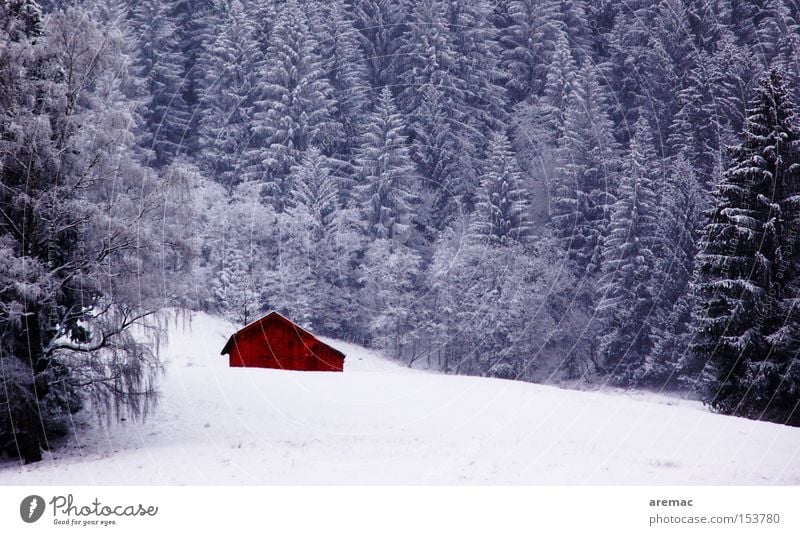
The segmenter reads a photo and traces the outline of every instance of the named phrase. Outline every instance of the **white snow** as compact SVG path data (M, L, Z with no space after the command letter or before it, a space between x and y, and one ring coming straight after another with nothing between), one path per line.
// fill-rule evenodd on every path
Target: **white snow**
M23 466L12 460L0 460L0 484L511 484L800 484L800 429L708 413L699 403L654 395L631 395L619 392L586 392L494 379L450 376L410 369L384 359L372 351L341 342L330 342L347 354L344 373L317 373L229 368L219 350L236 327L206 314L193 314L191 324L175 323L162 353L169 363L162 384L163 398L156 412L143 422L129 420L109 426L77 420L74 436L39 463Z

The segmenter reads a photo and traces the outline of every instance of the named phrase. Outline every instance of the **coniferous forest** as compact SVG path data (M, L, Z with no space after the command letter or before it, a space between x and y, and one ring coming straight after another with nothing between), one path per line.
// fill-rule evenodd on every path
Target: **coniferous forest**
M48 435L66 432L68 415L90 407L104 415L151 411L158 394L160 309L208 310L243 325L274 309L317 333L377 348L395 360L443 371L580 387L603 385L698 395L713 411L798 426L800 420L800 3L794 0L294 0L0 0L0 434L0 447L35 462Z

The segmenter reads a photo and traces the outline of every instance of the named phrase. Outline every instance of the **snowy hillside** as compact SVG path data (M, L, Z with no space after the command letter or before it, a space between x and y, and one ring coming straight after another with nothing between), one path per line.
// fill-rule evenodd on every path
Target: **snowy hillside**
M194 314L190 323L173 322L171 339L162 352L168 364L158 411L144 422L125 421L108 428L85 422L76 423L76 435L42 462L24 467L7 460L0 461L0 484L800 484L800 429L707 413L698 403L664 398L629 397L618 393L580 392L502 380L448 376L400 367L361 347L331 342L347 354L345 373L310 373L257 369L229 369L219 351L234 326L205 314Z

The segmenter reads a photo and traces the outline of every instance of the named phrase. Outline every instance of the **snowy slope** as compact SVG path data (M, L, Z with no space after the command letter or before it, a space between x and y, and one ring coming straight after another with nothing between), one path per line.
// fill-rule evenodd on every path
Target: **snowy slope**
M78 421L74 437L43 462L23 467L9 460L0 461L0 484L640 484L800 484L800 429L711 414L695 402L609 393L568 391L551 387L491 379L448 376L407 369L362 348L333 341L347 356L344 373L311 373L256 369L229 369L219 351L234 326L205 314L194 314L190 324L174 323L169 343L161 351L168 362L161 403L156 413L144 422L121 422L110 427Z

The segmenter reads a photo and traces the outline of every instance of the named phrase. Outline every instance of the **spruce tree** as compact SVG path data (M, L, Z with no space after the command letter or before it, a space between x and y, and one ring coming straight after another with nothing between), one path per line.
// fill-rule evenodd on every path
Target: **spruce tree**
M404 87L398 96L398 105L408 119L409 135L415 140L413 157L419 165L436 200L437 213L435 219L441 224L450 220L461 210L472 210L480 158L484 152L486 135L491 125L503 125L504 96L493 72L496 59L493 47L483 42L492 34L477 11L460 2L448 4L432 0L422 0L413 7L410 25L399 53L402 58L400 76ZM435 153L437 145L446 147L449 152L439 155ZM445 130L438 132L434 129L446 123Z
M569 101L565 116L564 136L559 142L558 167L554 181L551 205L551 223L568 254L573 269L580 274L595 273L598 268L603 236L614 200L615 181L619 163L618 150L612 131L613 127L607 113L607 100L604 89L599 83L594 69L586 67L579 71L575 89Z
M263 62L258 50L255 25L239 1L235 0L214 12L214 19L208 21L212 26L203 43L198 62L200 111L199 115L198 142L200 160L213 178L228 188L229 192L239 183L248 177L243 166L244 156L250 148L254 90L257 81L256 76Z
M398 60L397 51L402 42L402 36L406 29L404 22L404 4L395 0L355 0L351 1L356 27L366 61L369 81L372 87L392 86L397 82L398 70Z
M659 189L660 206L658 220L658 239L655 245L656 261L651 286L655 304L651 317L653 346L636 376L641 382L659 387L676 387L692 380L694 358L689 350L691 338L691 313L694 299L689 287L694 265L701 213L706 207L708 199L696 177L693 167L683 155L678 155L671 164L664 176L664 183Z
M353 315L352 308L353 300L347 286L352 275L347 258L348 252L342 249L341 241L346 230L342 225L343 212L339 203L339 181L334 175L335 163L323 155L320 150L313 146L304 152L299 163L292 167L289 179L291 185L286 213L282 214L281 231L280 259L276 266L282 285L281 292L270 292L271 295L283 295L289 300L278 304L299 319L306 325L324 333L331 333L342 327L347 318Z
M492 135L489 146L488 159L477 195L476 211L471 231L474 237L487 243L506 244L525 240L530 234L529 200L527 192L522 183L522 174L508 139L504 133L498 132Z
M289 187L287 179L291 167L297 163L302 152L312 145L317 145L327 156L335 152L342 138L343 130L331 87L319 49L319 45L304 9L296 0L291 0L283 5L276 21L265 56L268 60L258 78L252 124L254 135L252 149L248 154L248 173L254 177L260 176L265 185L265 197L279 210L283 210Z
M796 88L800 75L800 66L797 59L800 54L800 23L797 18L800 14L793 11L788 3L782 0L767 0L764 7L764 17L758 24L756 49L763 62L781 70L787 81L786 85L794 98L800 97L800 91Z
M359 134L363 127L362 123L370 105L369 93L370 89L368 79L366 61L358 42L358 34L342 0L333 0L320 7L314 13L311 19L318 30L319 51L324 71L330 82L332 90L331 97L336 104L343 130L340 140L333 140L333 146L326 152L330 155L335 155L344 160L350 160L357 144Z
M332 176L330 165L325 157L318 148L312 146L304 154L300 162L292 168L290 179L291 183L290 198L290 212L308 226L307 230L315 242L321 242L327 239L333 230L334 217L339 207L338 202L339 194L337 180Z
M162 0L144 0L134 6L131 13L134 31L140 36L140 43L137 68L146 81L146 85L151 97L144 114L145 123L149 129L147 137L141 141L143 147L153 151L153 163L158 166L164 166L170 163L179 153L183 152L190 121L189 109L184 99L185 69L180 51L177 31L170 5Z
M543 95L538 101L536 107L538 112L536 119L540 126L547 134L546 138L550 145L554 145L563 138L566 119L566 111L576 87L577 79L577 68L567 36L564 32L559 32L555 45L555 50L547 70Z
M693 348L700 362L705 363L706 401L719 412L800 425L798 386L800 382L800 364L797 357L800 346L798 309L795 305L800 288L797 265L800 254L797 241L800 222L797 199L800 192L800 137L795 110L780 71L772 70L762 81L749 109L744 141L734 149L732 160L714 194L716 205L708 214L708 222L703 231L695 278L698 303L695 310L696 338Z
M470 144L461 134L461 125L453 119L447 108L447 97L440 87L430 85L422 90L422 99L419 109L414 116L415 122L414 138L410 148L411 156L424 179L424 187L431 197L432 214L429 219L431 224L438 229L444 228L451 220L464 212L471 210L474 204L473 199L478 182L477 173L471 164L466 166L462 155L470 153Z
M540 94L548 62L552 52L559 27L556 10L552 2L542 2L538 0L510 0L508 7L508 17L510 24L501 32L500 41L502 48L502 67L507 80L506 85L514 103L522 101L532 94Z
M391 91L384 87L374 111L370 115L357 162L359 172L358 183L355 187L355 195L362 217L365 235L374 239L381 238L408 244L414 233L416 218L414 214L417 201L418 178L403 133L403 121L394 104Z
M604 245L602 257L602 275L599 282L597 313L604 323L605 333L599 339L598 354L601 365L616 384L629 385L635 383L635 375L652 346L650 318L655 300L651 283L656 262L655 255L659 215L656 181L661 178L650 127L645 118L640 118L636 126L629 153L622 166L616 204L613 205L607 240Z

